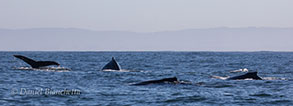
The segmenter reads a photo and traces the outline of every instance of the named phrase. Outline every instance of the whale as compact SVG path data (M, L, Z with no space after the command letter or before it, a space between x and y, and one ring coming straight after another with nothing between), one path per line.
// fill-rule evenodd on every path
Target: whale
M229 80L237 80L250 79L257 80L261 80L263 79L256 74L259 72L247 72L246 74L233 77L226 79Z
M112 60L103 67L102 70L120 70L120 66L117 62L113 56L112 59Z
M56 62L52 61L36 61L27 57L20 55L12 55L15 57L22 60L28 64L33 68L38 68L52 65L56 65L59 66L60 64Z
M171 77L169 78L165 78L157 80L153 80L145 81L134 84L131 85L144 85L155 84L159 84L170 83L177 84L181 82L176 78L178 77Z

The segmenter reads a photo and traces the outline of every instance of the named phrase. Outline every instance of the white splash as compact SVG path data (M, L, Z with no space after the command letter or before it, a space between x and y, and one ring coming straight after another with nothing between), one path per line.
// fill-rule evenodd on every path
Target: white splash
M130 72L130 70L126 70L120 69L122 70L116 70L106 69L101 71L112 72Z
M229 78L230 77L226 77L216 76L210 76L213 78L225 80Z
M61 66L57 67L45 67L39 68L25 67L16 67L12 69L21 70L26 70L39 71L43 71L58 72L66 72L70 71L70 69L65 67L59 67Z
M282 78L274 77L262 77L263 80L288 80L286 78Z
M132 70L128 70L124 69L116 70L106 69L101 71L112 72L143 72L145 71Z
M231 73L238 72L246 72L250 71L246 68L242 69L241 69L230 71Z

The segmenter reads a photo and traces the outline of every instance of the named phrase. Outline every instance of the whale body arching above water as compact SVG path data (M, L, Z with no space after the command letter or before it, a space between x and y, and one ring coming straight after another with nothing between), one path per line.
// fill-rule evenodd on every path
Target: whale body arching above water
M153 80L145 81L138 83L132 85L146 85L153 84L168 83L172 83L177 84L175 83L180 83L180 81L176 78L178 77L173 77L169 78L165 78L157 80Z
M250 72L246 73L246 74L233 77L226 79L229 80L238 80L249 79L258 80L262 80L262 78L257 75L257 72Z
M52 61L36 61L27 57L20 55L12 55L15 57L22 60L28 64L33 68L38 68L52 65L56 65L59 66L60 64L56 62Z
M103 67L102 70L120 70L121 69L119 64L117 62L113 56L112 59L112 60Z

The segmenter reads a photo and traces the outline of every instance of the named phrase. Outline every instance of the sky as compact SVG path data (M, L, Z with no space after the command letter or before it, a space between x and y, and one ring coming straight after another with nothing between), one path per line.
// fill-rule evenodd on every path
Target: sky
M293 27L293 0L0 0L0 28L11 29L36 28L56 28L79 28L100 31L121 31L144 32L151 32L176 30L200 28L231 27Z
M63 51L69 50L72 51L100 51L138 51L151 50L160 51L168 50L175 51L264 51L293 51L293 42L289 41L293 36L293 0L0 0L0 51ZM190 30L192 29L204 29L202 30ZM17 29L15 30L5 30L7 29ZM110 31L106 33L100 31Z

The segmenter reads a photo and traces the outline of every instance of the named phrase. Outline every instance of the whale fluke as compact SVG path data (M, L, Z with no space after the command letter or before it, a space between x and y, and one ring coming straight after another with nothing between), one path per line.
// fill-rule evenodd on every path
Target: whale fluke
M102 70L120 70L120 66L116 61L114 57L112 57L112 60L103 67Z
M52 61L36 61L21 55L12 55L15 57L22 60L28 64L33 68L38 68L51 65L58 65L59 67L60 64L56 62Z
M260 78L257 74L257 72L249 72L243 75L232 77L227 79L230 80L236 80L249 79L258 80L262 80L262 78Z
M175 77L170 77L172 78L166 78L158 80L154 80L146 81L135 84L132 85L144 85L153 84L168 83L176 83L174 84L179 83L181 82Z

